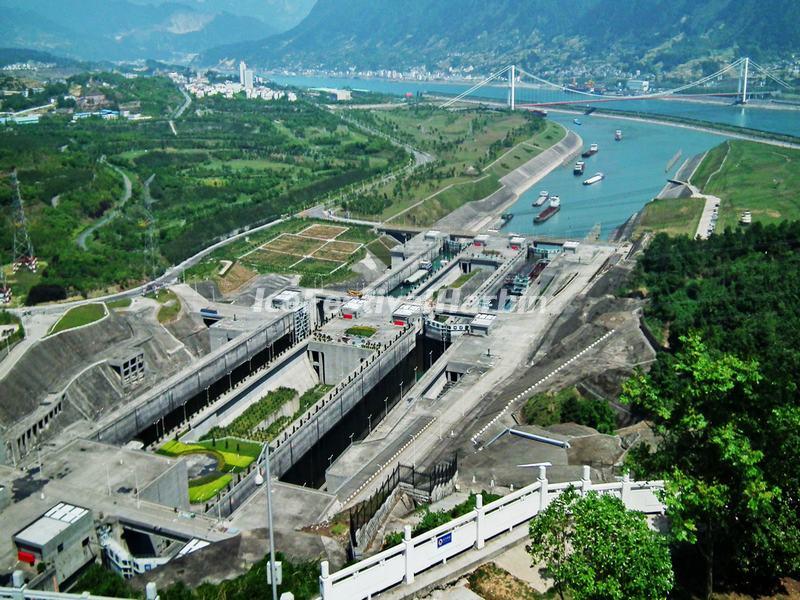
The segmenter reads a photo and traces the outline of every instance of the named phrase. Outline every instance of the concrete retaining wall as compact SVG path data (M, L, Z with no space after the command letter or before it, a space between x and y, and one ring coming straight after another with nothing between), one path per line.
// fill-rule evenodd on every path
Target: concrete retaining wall
M189 399L208 388L217 381L229 375L234 369L247 361L253 356L292 331L292 315L288 314L276 318L260 327L252 333L240 336L229 344L205 357L191 369L187 369L176 375L160 386L134 401L135 406L100 427L92 439L113 444L121 444L131 440L142 430L163 416L179 408Z
M294 462L308 451L346 414L355 407L370 390L374 387L416 347L416 328L408 326L389 347L381 352L376 351L352 373L312 407L285 432L283 437L274 443L271 458L271 468L274 476L281 477L293 466Z

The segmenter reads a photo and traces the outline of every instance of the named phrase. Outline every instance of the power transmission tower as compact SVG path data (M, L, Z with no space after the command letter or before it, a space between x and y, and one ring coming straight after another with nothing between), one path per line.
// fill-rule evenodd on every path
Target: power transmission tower
M12 168L11 179L13 194L12 212L13 232L13 271L16 272L23 266L35 274L37 267L37 261L27 228L24 206L21 194L16 168Z
M12 289L7 283L5 271L0 265L0 304L10 304L12 296Z
M149 193L149 185L154 177L154 175L145 183L144 204L145 217L147 225L147 230L145 236L145 267L151 280L155 280L158 272L158 250L155 218L152 211L152 199Z

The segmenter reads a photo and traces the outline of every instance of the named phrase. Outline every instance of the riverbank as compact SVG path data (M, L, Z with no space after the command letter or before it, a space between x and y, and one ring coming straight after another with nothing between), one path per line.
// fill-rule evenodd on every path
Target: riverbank
M502 188L484 199L465 204L436 222L433 228L463 231L479 231L487 228L518 201L523 194L551 172L574 157L582 148L583 140L576 132L567 129L564 138L549 148L500 179Z
M596 117L671 126L700 132L717 134L732 138L762 143L780 147L800 149L800 142L776 139L780 134L772 134L768 132L761 132L749 133L738 131L722 124L718 124L707 122L689 122L690 120L677 117L670 117L658 115L649 115L644 116L628 115L602 108L591 113L590 117ZM548 109L555 113L585 115L585 111L559 108L560 109Z

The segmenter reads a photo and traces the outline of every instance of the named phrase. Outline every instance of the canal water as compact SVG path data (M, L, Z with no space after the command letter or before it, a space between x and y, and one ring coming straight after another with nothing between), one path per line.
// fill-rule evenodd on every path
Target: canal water
M654 198L687 158L710 149L724 140L724 136L674 126L588 115L579 116L582 125L572 124L575 116L551 112L549 118L577 132L583 139L585 148L592 143L600 144L600 153L586 160L586 171L583 177L572 176L572 163L556 169L525 194L510 210L514 217L504 228L508 232L580 239L599 229L599 239L606 239L632 215ZM800 136L800 111L736 106L714 103L655 100L614 101L603 105L609 108L686 117ZM274 76L276 83L301 87L348 87L390 94L433 92L455 94L467 89L464 85L430 82L411 82L370 79ZM534 225L533 219L543 208L532 208L532 203L541 189L561 197L561 211L544 223ZM507 93L506 87L487 87L483 92L486 97L503 100ZM582 181L597 172L602 172L607 178L592 186L583 186ZM623 129L623 142L614 142L615 129ZM551 91L554 100L564 93ZM679 151L680 160L672 160ZM548 93L538 89L535 93Z
M800 110L747 107L719 102L695 102L679 100L650 100L613 101L597 104L601 108L682 117L766 131L800 136ZM395 95L403 95L407 93L433 93L456 95L468 89L470 85L441 82L413 82L376 79L342 78L270 75L269 78L279 84L300 87L345 87ZM580 105L581 97L574 94L568 94L555 90L520 88L518 92L519 102L537 102L573 100ZM508 93L507 86L486 86L479 91L481 96L488 99L506 101Z
M668 178L674 176L684 160L713 147L725 139L721 136L697 131L640 122L589 116L580 116L581 125L574 125L572 116L553 114L551 119L573 130L582 137L586 150L592 142L599 144L599 153L585 159L586 169L583 176L573 176L574 160L554 170L521 197L509 212L515 216L505 227L506 231L522 234L538 234L546 236L582 239L599 225L601 239L607 239L613 231L658 194ZM561 210L544 223L534 224L532 219L545 208L531 206L542 189L561 197ZM583 186L583 181L598 172L603 172L605 179L591 186ZM623 129L623 141L614 141L615 129ZM676 161L672 160L679 151L681 157Z

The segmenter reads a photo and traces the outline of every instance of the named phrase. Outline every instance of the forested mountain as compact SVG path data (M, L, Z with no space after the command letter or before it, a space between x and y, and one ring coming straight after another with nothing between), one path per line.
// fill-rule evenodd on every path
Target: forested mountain
M228 46L209 51L204 57L209 65L223 59L244 59L268 68L283 65L372 68L398 68L420 65L431 67L500 65L512 60L524 65L544 67L582 61L670 70L699 58L724 59L747 53L756 58L783 55L800 47L800 3L795 0L646 0L455 0L319 0L307 17L290 31L255 42Z
M268 25L272 29L280 32L285 31L298 24L309 12L316 0L178 0L182 4L192 7L200 11L208 11L211 6L217 11L229 13L233 15L252 17L257 19ZM128 0L140 4L159 4L168 3L175 0ZM262 37L267 34L262 32Z
M258 39L281 30L256 18L224 11L215 3L203 3L191 0L184 4L172 2L142 4L128 0L0 0L0 36L4 46L31 48L86 60L130 60L150 58L168 60L176 60L187 54L194 54L216 45Z

